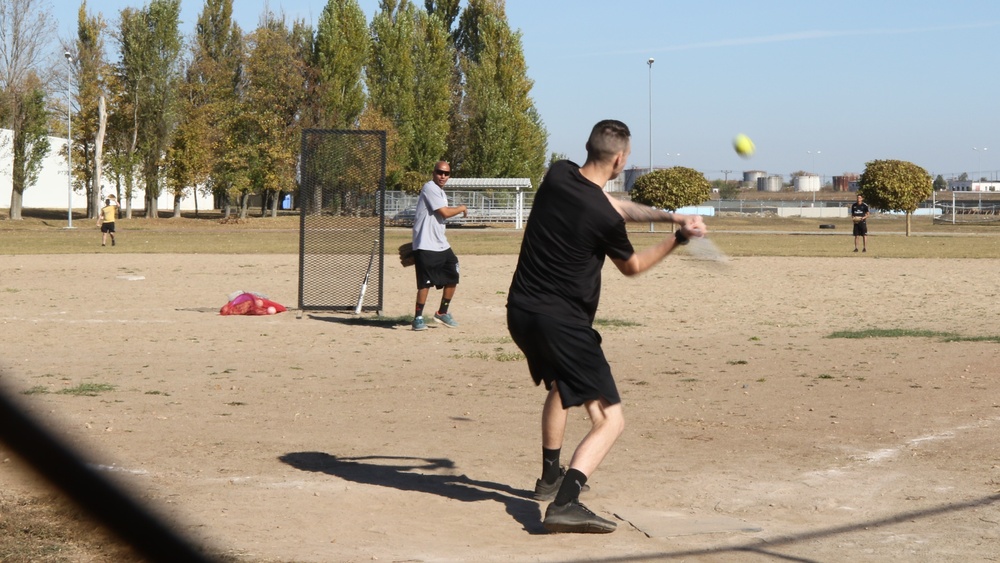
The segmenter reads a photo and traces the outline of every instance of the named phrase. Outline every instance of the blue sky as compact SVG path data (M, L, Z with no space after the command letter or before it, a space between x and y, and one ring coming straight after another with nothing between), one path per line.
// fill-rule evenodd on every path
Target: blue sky
M801 169L827 176L863 171L866 161L891 158L912 161L934 174L1000 177L1000 5L996 0L825 0L729 0L705 1L631 0L603 1L507 0L509 25L521 31L530 76L535 83L532 95L549 133L549 152L560 152L581 163L585 156L584 144L592 124L603 118L621 119L631 127L633 138L632 166L690 166L711 178L739 178L746 169L786 175ZM235 0L236 17L243 30L252 31L265 7L315 25L326 0ZM122 7L145 5L139 0L88 0L88 9L115 23ZM740 132L752 137L758 150L751 160L737 157L730 142ZM200 0L181 0L184 31L190 33L203 4ZM76 9L56 11L61 38L69 38L75 29ZM378 0L359 0L369 18L378 8Z

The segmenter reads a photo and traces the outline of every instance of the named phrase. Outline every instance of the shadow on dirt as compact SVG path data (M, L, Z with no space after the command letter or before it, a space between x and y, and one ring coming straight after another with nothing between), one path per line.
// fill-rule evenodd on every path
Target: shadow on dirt
M506 511L531 534L545 534L541 525L541 515L538 503L531 500L532 492L493 482L476 480L464 475L447 474L455 469L454 461L443 458L422 458L391 456L340 457L321 452L294 452L280 456L279 460L299 470L324 473L352 482L395 488L404 491L428 493L463 502L495 501L504 505Z
M319 314L307 313L306 317L312 320L334 323L338 324L379 328L394 329L401 327L409 328L412 321L412 317L394 317L372 316L349 316L341 315L336 317L334 313L324 314Z

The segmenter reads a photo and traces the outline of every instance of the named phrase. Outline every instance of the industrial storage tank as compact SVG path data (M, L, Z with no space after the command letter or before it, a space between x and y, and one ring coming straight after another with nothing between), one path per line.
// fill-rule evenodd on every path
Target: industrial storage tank
M743 171L743 179L741 187L746 188L752 188L758 186L758 179L766 176L766 172L758 170Z
M761 177L757 178L757 190L765 192L780 192L784 186L783 176L777 175L770 175L772 176Z
M820 191L821 185L820 176L813 174L803 174L795 177L793 180L794 191L799 192L816 192Z
M856 183L858 179L858 174L846 174L839 176L835 176L832 178L834 191L846 192L849 191L856 191L856 185L852 190L852 184Z

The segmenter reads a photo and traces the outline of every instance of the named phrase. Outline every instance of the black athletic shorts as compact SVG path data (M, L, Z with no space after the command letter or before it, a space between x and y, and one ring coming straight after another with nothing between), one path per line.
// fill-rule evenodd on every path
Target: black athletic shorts
M562 323L549 316L531 313L517 307L507 306L508 329L514 341L525 355L531 375L537 386L544 380L546 389L550 389L553 383L557 384L564 409L581 405L588 401L602 399L611 404L621 403L620 397L608 363L601 348L602 337L592 327Z
M105 222L101 224L101 233L115 233L115 222Z
M415 265L417 288L421 289L433 286L439 289L449 285L457 285L459 281L459 266L458 259L451 248L441 251L413 250Z
M868 231L867 227L867 223L865 219L865 221L861 221L857 223L854 223L853 228L853 236L866 236Z

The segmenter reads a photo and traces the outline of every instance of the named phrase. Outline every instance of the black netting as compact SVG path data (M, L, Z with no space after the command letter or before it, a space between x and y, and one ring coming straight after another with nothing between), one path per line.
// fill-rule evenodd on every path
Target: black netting
M355 311L358 306L362 283L368 273L368 282L362 305L362 311L381 311L383 304L384 210L385 192L386 136L384 131L326 130L307 130L303 133L300 169L300 258L299 309Z

